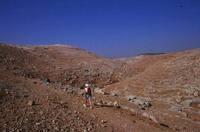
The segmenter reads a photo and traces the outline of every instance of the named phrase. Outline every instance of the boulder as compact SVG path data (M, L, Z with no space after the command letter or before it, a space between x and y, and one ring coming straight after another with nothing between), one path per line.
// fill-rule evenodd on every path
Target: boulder
M112 91L110 95L115 97L119 96L117 93L117 92Z
M197 105L200 104L200 98L196 98L192 99L188 99L181 102L181 104L182 106L188 108L186 107L190 107L195 104Z
M107 123L107 121L105 120L101 120L102 125L103 124Z
M95 87L94 92L100 94L104 94L104 93L103 89L97 88L96 89Z
M182 101L181 104L183 107L190 107L193 101L191 100L193 99L189 99Z
M29 100L27 104L30 106L32 106L36 103L34 101L30 100Z
M126 98L127 100L131 102L133 100L137 98L137 96L133 95L128 95Z
M133 103L138 106L143 110L152 106L152 104L148 101L141 97L133 96L135 95L130 95L126 97L129 102Z
M105 107L109 107L120 108L120 106L118 102L117 101L113 102L109 101L104 101L100 100L100 101L95 103L96 106Z
M182 111L182 107L180 106L170 106L172 107L168 110L175 112L181 112Z
M50 83L50 79L49 78L45 78L44 81L44 83L48 85Z
M138 99L136 99L134 103L140 107L142 110L143 108L143 110L152 106L150 102L144 100Z
M107 105L110 105L111 107L112 103L110 100L108 103L107 101Z
M120 106L118 102L116 100L113 104L114 107L116 108L120 108Z

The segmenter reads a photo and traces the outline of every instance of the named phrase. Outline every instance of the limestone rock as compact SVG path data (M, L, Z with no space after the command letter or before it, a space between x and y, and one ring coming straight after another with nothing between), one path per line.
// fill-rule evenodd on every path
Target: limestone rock
M30 100L29 100L27 104L30 106L32 106L36 103L34 101Z

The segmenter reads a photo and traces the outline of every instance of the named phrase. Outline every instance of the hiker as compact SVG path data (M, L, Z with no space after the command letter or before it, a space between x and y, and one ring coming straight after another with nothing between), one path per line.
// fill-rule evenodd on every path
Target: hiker
M84 107L92 107L92 90L89 84L85 84L84 93L85 98L85 102Z

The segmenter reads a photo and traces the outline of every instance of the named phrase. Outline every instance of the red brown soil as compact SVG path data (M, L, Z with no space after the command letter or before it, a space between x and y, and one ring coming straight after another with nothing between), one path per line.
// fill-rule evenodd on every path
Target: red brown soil
M114 131L118 132L131 131L147 132L166 131L192 131L196 132L200 131L200 106L199 102L200 82L200 50L198 49L181 52L158 55L142 55L135 57L116 60L104 58L83 50L69 46L60 46L62 45L29 47L10 46L1 44L0 47L0 131L103 131ZM95 94L95 102L104 101L113 102L117 101L122 108L108 107L98 107L96 106L92 109L83 107L84 102L83 97L79 94L81 86L88 81L96 87L101 88L109 94ZM149 108L142 110L136 105L130 102L125 98L130 95L145 98L153 105ZM189 100L194 100L189 107L184 103ZM143 116L146 112L158 121L155 121L147 116ZM119 96L110 96L114 92ZM30 106L29 102L33 102ZM180 108L182 110L175 110ZM48 78L49 82L46 81Z

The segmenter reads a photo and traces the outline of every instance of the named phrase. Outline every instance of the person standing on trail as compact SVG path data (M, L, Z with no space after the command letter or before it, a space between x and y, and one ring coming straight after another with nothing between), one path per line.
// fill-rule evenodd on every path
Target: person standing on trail
M85 98L85 102L84 107L92 107L92 90L89 84L85 84L84 93Z

